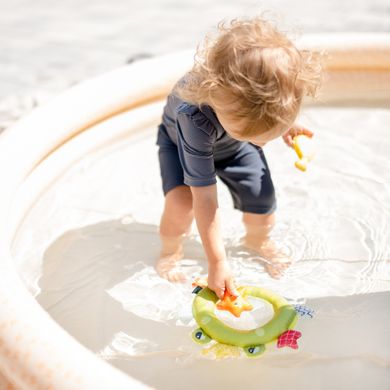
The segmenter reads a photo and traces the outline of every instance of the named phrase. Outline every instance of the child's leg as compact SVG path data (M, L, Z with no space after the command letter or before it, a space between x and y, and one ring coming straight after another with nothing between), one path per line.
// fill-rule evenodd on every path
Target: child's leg
M161 252L156 264L156 268L159 275L171 281L182 281L185 279L184 275L175 270L176 262L183 258L183 240L185 236L190 230L193 219L192 196L189 186L181 185L174 188L167 193L165 197L165 201L164 210L161 218L160 225Z
M281 277L285 269L289 267L291 263L291 259L278 249L275 243L270 238L270 234L275 222L275 214L256 214L243 212L243 220L246 230L246 234L243 239L243 245L248 248L257 252L257 253L268 261L265 266L266 270L272 277L277 278Z

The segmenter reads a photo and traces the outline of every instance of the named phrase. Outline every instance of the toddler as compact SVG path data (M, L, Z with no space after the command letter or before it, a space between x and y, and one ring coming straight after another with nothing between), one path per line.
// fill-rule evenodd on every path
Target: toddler
M234 281L227 260L221 233L220 219L217 196L216 175L227 186L233 199L234 208L241 211L246 233L242 240L243 245L267 260L265 268L272 277L279 278L292 261L279 250L269 235L275 221L276 199L270 171L262 148L268 142L281 136L288 146L292 146L292 138L298 134L314 135L311 131L295 123L304 95L314 96L319 84L321 69L318 53L297 49L290 40L270 23L259 17L249 19L234 19L230 23L220 22L216 38L206 37L203 48L198 48L193 68L178 81L168 97L158 129L157 145L165 204L160 225L161 251L156 267L159 274L172 281L182 281L185 276L177 271L176 262L183 257L183 240L195 219L208 262L208 285L221 299L226 291L236 296Z

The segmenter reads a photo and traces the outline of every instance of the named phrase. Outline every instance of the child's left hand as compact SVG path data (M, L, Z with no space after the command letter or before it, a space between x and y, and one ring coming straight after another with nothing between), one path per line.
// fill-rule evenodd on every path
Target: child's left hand
M314 134L312 131L303 126L299 124L295 123L282 137L287 146L292 147L293 147L293 139L295 136L303 134L311 138Z

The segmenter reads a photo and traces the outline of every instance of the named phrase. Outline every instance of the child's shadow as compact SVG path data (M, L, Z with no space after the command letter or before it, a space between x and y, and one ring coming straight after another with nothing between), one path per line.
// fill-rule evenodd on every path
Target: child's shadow
M132 222L124 225L119 219L95 224L68 231L54 241L44 253L41 276L38 282L41 291L36 297L37 301L48 311L51 317L85 346L104 357L112 359L130 358L135 355L171 351L177 351L178 346L193 343L188 335L191 330L188 325L191 320L191 280L184 284L175 285L158 276L153 266L161 249L157 226ZM185 244L186 257L191 258L194 274L204 273L206 266L202 245L191 236ZM142 369L134 363L134 373L131 365L125 369L136 376L142 375Z

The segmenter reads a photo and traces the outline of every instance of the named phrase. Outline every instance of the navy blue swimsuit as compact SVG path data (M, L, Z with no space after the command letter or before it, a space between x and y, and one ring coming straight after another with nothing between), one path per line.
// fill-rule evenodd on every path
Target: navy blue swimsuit
M262 148L248 142L243 142L230 137L219 122L212 108L207 105L198 106L185 102L172 93L168 97L164 109L161 123L158 127L157 145L159 146L159 160L164 196L172 189L179 185L198 186L207 186L217 183L216 176L227 185L233 199L234 207L244 212L263 214L272 213L276 207L275 193L269 169Z

